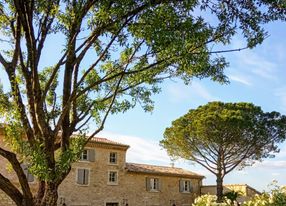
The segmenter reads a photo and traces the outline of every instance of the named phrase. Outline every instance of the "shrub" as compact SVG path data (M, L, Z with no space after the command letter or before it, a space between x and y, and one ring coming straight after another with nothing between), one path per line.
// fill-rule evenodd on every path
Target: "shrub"
M194 205L193 203L192 206L229 206L231 205L231 201L226 199L224 203L218 203L216 202L217 198L217 196L215 195L203 195L195 199Z
M243 206L285 206L286 204L286 187L280 187L276 185L277 181L272 184L273 188L269 193L264 192L260 195L256 195L253 199L244 203Z

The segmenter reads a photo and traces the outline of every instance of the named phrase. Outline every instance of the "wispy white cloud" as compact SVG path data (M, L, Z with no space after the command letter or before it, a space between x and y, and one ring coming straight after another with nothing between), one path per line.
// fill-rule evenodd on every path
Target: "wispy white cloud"
M259 77L266 79L273 80L277 79L276 73L276 69L277 65L261 55L258 55L257 52L255 52L251 50L247 50L247 51L240 53L237 54L238 62L240 65L244 65L242 66L253 75L257 75Z
M230 74L232 75L228 75L229 79L232 81L238 82L243 84L247 86L251 86L252 84L249 79L249 78L246 77L242 75L234 75Z
M276 90L274 93L274 95L278 97L280 99L281 109L284 111L286 111L286 87L282 87L277 89Z
M272 44L267 46L265 43L263 47L258 46L257 48L244 50L237 52L232 53L233 57L233 61L231 61L231 67L234 66L241 69L237 72L242 75L243 74L247 74L253 77L253 79L261 78L271 80L275 80L278 78L277 75L277 71L279 58L278 55L273 54L273 52L279 52L279 50L274 51L272 49ZM246 46L246 42L241 39L237 38L238 39L235 39L232 45L232 49L242 48ZM273 51L272 55L270 58L269 51L269 50ZM272 61L274 57L276 61Z
M206 87L205 87L200 83L195 81L190 84L192 85L186 85L179 83L174 84L170 84L168 87L168 91L170 95L170 100L178 102L190 99L195 99L196 97L200 97L200 99L203 99L207 101L212 101L219 100L219 98L213 95L208 91Z
M264 160L266 161L256 163L253 167L260 168L275 170L276 169L286 169L286 161L282 160L275 160L269 161L271 160Z
M99 134L99 135L118 142L126 144L130 146L127 153L127 161L130 162L145 163L149 163L147 164L154 162L164 165L169 165L171 161L165 150L164 150L159 146L159 142L153 141L154 140L149 140L139 137L124 135L118 134L108 131L104 131Z
M131 136L119 134L112 132L108 131L104 131L99 134L99 137L105 137L111 140L119 142L125 144L129 145L130 147L127 152L127 162L130 162L146 164L155 164L165 166L170 166L171 160L167 154L167 152L160 147L158 142L151 140L145 139L141 137ZM194 164L189 161L181 159L179 159L174 162L175 166L189 170L204 176L211 179L214 175L204 168L195 164Z

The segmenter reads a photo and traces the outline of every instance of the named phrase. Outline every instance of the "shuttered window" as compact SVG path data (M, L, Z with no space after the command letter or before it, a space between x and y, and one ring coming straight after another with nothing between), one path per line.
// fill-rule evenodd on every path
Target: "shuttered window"
M148 178L150 177L146 178L146 190L149 191L160 191L161 188L161 184L159 178Z
M77 183L81 185L88 185L89 183L89 169L77 169Z
M95 160L95 150L93 149L84 149L81 154L80 159L82 161L87 161L94 162Z
M185 192L189 193L192 192L192 185L190 180L180 180L180 182L179 186L180 192L184 192L187 193Z

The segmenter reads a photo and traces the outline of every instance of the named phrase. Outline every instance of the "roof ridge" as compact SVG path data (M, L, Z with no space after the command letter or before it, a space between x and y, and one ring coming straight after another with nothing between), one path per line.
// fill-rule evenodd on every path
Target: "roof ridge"
M147 173L154 174L159 174L164 175L162 174L177 176L190 176L195 177L204 178L204 176L188 170L182 169L184 168L173 167L163 166L146 164L136 163L130 163L126 162L126 169L131 172Z
M143 165L149 166L160 167L170 168L181 169L187 171L189 170L186 170L180 167L166 166L156 165L154 164L140 163L126 162L126 164L130 164Z

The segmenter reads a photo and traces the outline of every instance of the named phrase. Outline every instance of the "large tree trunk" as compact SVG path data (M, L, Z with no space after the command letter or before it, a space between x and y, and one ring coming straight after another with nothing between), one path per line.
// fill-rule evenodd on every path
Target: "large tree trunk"
M221 174L217 174L216 177L217 177L216 181L217 185L217 202L220 203L223 201L223 176L222 178Z
M58 195L58 186L55 186L57 185L51 182L49 182L48 184L47 182L45 194L42 200L42 201L41 205L38 206L55 206L57 205Z

